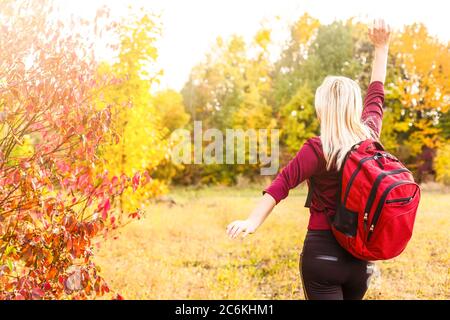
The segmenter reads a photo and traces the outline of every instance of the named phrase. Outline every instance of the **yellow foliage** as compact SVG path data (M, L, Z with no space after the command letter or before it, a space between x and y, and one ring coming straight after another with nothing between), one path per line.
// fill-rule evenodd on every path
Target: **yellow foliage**
M434 165L436 173L436 180L443 183L447 185L450 185L450 141L447 141L438 151L435 160Z
M182 95L178 92L173 90L166 90L157 93L153 98L152 103L157 110L161 117L161 121L165 128L167 128L170 133L178 129L183 128L189 123L190 117L186 112L184 107Z
M265 50L270 43L271 41L271 30L265 28L258 31L255 37L255 41L259 46Z
M99 72L113 75L118 79L118 83L107 88L103 92L104 100L112 106L112 126L114 133L109 144L101 147L101 157L104 161L101 170L108 170L110 176L119 176L123 174L130 176L146 170L151 173L165 157L167 152L167 142L163 139L168 131L161 124L161 117L156 106L152 102L151 88L153 83L157 82L160 72L153 71L157 53L155 42L159 34L159 27L147 14L135 22L122 27L120 36L121 42L119 60L115 65L103 65ZM145 201L162 192L164 188L159 181L153 181L135 192L126 191L121 200L121 206L123 210L134 210L141 207Z
M313 37L320 26L320 21L317 19L311 16L306 12L303 16L301 16L295 24L292 30L292 38L297 42L306 45Z
M413 156L419 154L424 145L434 149L438 147L440 141L439 130L436 125L440 113L448 112L450 108L450 52L448 44L441 43L437 38L431 36L423 24L413 24L405 27L402 32L395 35L392 44L392 52L397 65L401 68L402 74L394 80L400 94L400 101L412 119L411 125L412 131L406 143L410 148Z
M25 135L20 143L21 144L18 144L12 149L10 159L12 159L10 165L14 164L12 163L17 163L18 160L22 158L27 158L31 157L34 153L34 147L33 142L30 136L29 135Z
M420 109L438 109L444 113L449 109L448 98L450 94L450 51L447 45L441 43L435 38L430 36L425 26L421 24L414 24L406 27L402 33L397 34L392 43L392 50L397 59L401 61L405 74L402 78L397 79L397 84L400 89L399 91L404 93L402 101L404 105Z

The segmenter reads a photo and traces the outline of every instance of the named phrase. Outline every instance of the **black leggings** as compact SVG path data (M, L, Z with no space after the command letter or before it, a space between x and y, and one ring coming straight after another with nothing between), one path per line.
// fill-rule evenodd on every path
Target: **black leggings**
M362 300L368 288L368 284L373 268L373 264L355 258L338 244L331 231L308 231L304 244L303 251L300 258L300 273L302 280L306 299L311 300Z

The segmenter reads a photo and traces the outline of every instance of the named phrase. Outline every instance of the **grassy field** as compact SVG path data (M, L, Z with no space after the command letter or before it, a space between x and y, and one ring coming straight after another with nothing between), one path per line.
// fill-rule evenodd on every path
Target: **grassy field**
M299 276L298 261L308 221L308 210L303 208L305 190L294 191L289 198L280 204L257 233L244 240L231 241L226 237L225 228L232 220L246 218L260 195L260 188L215 188L202 190L186 189L175 189L170 196L177 200L177 205L171 207L166 204L153 205L148 208L145 219L132 223L122 230L118 240L107 240L98 252L97 263L102 267L102 273L112 288L128 299L304 299ZM377 263L381 274L375 278L365 299L450 299L450 194L424 192L414 235L407 249L400 257L391 261Z

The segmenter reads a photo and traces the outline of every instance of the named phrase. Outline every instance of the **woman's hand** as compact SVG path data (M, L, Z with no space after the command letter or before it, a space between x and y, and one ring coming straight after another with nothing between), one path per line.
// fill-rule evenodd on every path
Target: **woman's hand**
M254 234L259 226L258 223L254 222L253 220L247 219L248 220L243 220L235 221L228 225L227 229L227 233L228 235L231 239L235 239L241 234L242 234L242 238L244 238L250 234Z
M391 33L391 29L389 25L386 24L384 20L380 19L381 20L375 20L373 26L369 28L369 37L375 48L373 66L372 73L371 82L378 81L385 83L386 79L388 59L390 37Z
M391 27L382 19L378 19L380 20L375 20L372 27L369 27L369 38L370 40L376 48L385 48L389 46L391 31Z
M241 220L235 221L228 225L227 229L227 233L230 238L233 239L237 238L242 233L244 238L250 234L253 234L265 220L272 211L276 204L275 199L270 195L267 192L260 200L258 204L252 212L247 220Z

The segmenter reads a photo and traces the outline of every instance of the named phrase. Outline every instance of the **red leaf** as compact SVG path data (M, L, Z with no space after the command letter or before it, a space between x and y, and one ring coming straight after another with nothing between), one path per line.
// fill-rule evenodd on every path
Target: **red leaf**
M141 217L140 212L138 211L136 212L131 213L130 212L129 217L133 219L138 219L138 221Z
M20 164L21 168L26 170L27 169L31 168L31 164L27 161L25 161Z
M107 284L103 284L102 287L102 291L105 293L109 293L110 291L110 290ZM123 301L123 298L122 299Z
M44 290L48 291L51 290L51 286L47 281L44 285Z
M140 181L140 179L141 177L139 172L137 172L134 176L132 180L132 187L134 192L136 191L139 185Z
M116 176L114 176L111 180L111 184L114 186L119 183L119 178Z
M104 203L100 206L99 207L102 213L102 217L105 221L106 220L108 212L110 209L111 208L110 203L110 198L106 199Z
M63 161L58 161L56 164L60 172L64 174L65 173L69 172L70 168L70 166L66 163Z
M77 185L78 188L82 189L86 188L89 182L89 176L88 174L84 174L78 178Z

